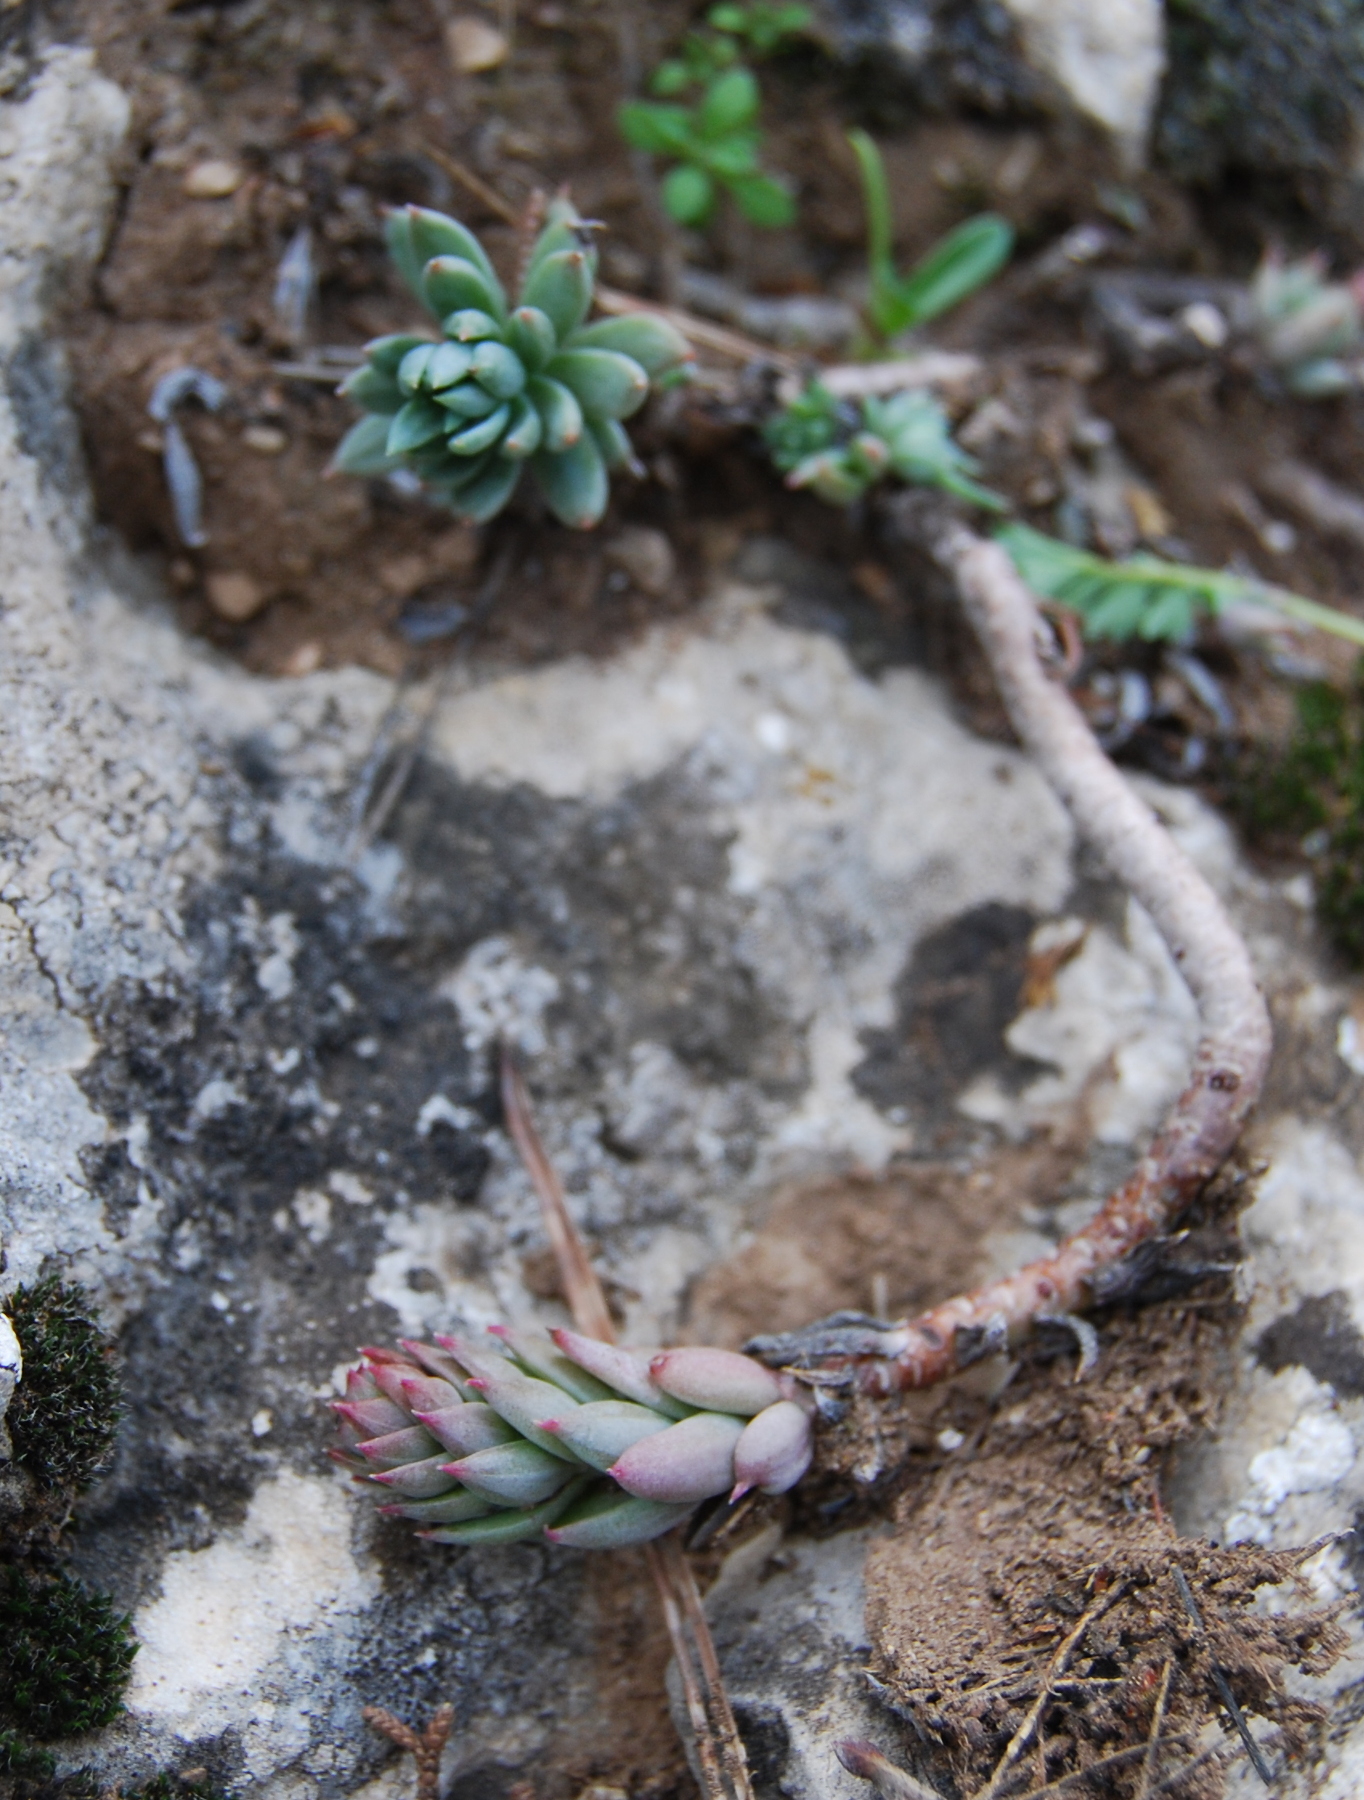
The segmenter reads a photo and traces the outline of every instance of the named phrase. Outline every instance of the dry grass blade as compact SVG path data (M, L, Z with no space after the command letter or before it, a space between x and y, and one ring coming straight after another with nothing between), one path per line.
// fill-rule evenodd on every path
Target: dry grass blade
M693 1572L675 1532L645 1546L660 1598L695 1738L706 1800L753 1800L745 1753L724 1684ZM508 1128L535 1187L574 1321L580 1332L613 1343L616 1335L602 1287L567 1207L563 1189L536 1131L525 1085L508 1050L501 1052L501 1089Z
M1052 1695L1053 1684L1062 1673L1090 1626L1126 1592L1126 1582L1118 1582L1095 1600L1072 1629L1057 1650L1037 1698L1007 1746L986 1785L974 1796L972 1800L994 1800L1002 1782L1027 1746Z

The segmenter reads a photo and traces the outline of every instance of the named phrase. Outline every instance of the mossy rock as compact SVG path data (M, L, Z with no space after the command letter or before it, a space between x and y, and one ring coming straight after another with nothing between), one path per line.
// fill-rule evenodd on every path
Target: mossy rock
M8 1565L0 1568L0 1721L27 1740L52 1741L107 1725L119 1716L136 1649L129 1618L116 1613L108 1597L90 1592L79 1582L59 1573L39 1573Z
M6 1417L14 1460L45 1494L72 1497L87 1487L105 1464L115 1436L122 1405L122 1389L112 1343L100 1325L85 1289L51 1276L30 1287L18 1286L6 1305L23 1354L24 1372Z

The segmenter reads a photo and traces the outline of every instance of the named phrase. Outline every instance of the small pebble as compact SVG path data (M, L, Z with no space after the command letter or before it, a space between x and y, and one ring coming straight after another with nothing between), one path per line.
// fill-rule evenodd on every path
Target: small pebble
M465 16L452 20L447 28L447 39L451 58L460 73L475 73L488 71L502 64L509 54L509 45L505 36L493 26L475 17Z
M193 198L215 199L229 197L239 189L246 176L240 166L226 159L206 159L194 165L184 175L182 186L186 195Z
M288 438L285 432L277 427L263 424L249 425L242 433L242 441L250 449L260 454L273 456L281 454L288 447Z
M315 640L304 640L292 651L283 664L282 673L291 678L300 678L316 671L321 665L323 653L321 644Z
M255 1413L251 1420L251 1429L253 1437L259 1439L270 1433L273 1428L273 1418L270 1409L262 1408Z
M606 558L625 573L646 594L656 597L666 594L675 573L675 558L669 539L660 531L649 527L633 526L624 529L605 546Z
M219 571L208 574L206 588L210 605L219 616L233 623L241 623L255 616L266 604L267 594L259 582L244 572Z

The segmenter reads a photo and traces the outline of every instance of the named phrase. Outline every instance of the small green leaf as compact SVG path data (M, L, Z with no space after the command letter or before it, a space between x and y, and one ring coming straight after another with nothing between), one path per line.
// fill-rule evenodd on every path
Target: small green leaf
M751 71L742 67L734 67L717 77L709 86L698 111L696 129L707 140L719 139L750 125L756 118L760 104L760 95L757 82Z
M480 308L467 308L454 311L443 319L442 328L448 338L463 344L471 344L490 339L500 339L502 329L492 316Z
M510 421L510 408L503 404L485 418L452 433L447 439L447 449L453 454L459 456L472 456L492 447L499 439Z
M653 154L670 155L686 154L693 141L691 114L686 107L635 101L622 104L617 113L618 126L626 141L637 148Z
M409 350L432 340L419 334L401 333L386 336L373 340L365 346L365 352L371 366L385 374L395 376L400 365Z
M675 59L669 59L660 64L654 72L649 84L651 92L663 98L674 96L684 91L694 78L692 73L685 63Z
M437 403L459 419L481 419L494 412L500 403L481 386L471 381L467 381L452 388L443 390L434 396Z
M591 306L593 287L592 273L588 258L583 251L575 249L555 253L544 260L526 282L522 295L522 304L537 308L549 318L559 339L563 340L584 320Z
M427 368L427 384L434 394L454 386L465 378L469 371L473 360L473 353L464 344L445 342L438 347Z
M369 414L351 427L333 454L330 467L334 472L362 476L372 476L389 472L398 465L386 450L390 424L388 416Z
M714 208L715 188L710 175L703 169L689 163L682 163L669 172L661 186L662 202L669 215L681 225L703 225Z
M538 411L527 395L521 393L513 402L510 425L500 447L501 454L516 460L523 460L539 448L543 435L543 424Z
M630 439L623 426L615 419L589 419L587 427L595 441L609 470L624 469L641 479L647 471L635 455Z
M444 435L449 425L449 416L443 407L422 395L408 401L394 417L389 426L386 448L389 456L398 456Z
M548 365L547 374L568 388L577 398L586 417L626 418L636 412L648 396L648 375L634 359L615 351L592 348L562 350Z
M757 133L739 131L717 140L697 145L692 153L694 159L720 180L729 183L759 172L759 137Z
M496 455L475 480L459 487L451 497L450 505L460 516L474 523L483 523L495 516L508 502L520 478L523 463Z
M604 460L594 438L585 434L571 447L557 454L540 451L532 460L532 467L550 508L563 524L585 530L595 525L603 515L609 496L609 480Z
M409 397L420 391L425 384L426 372L438 346L428 343L423 343L409 351L403 358L397 370L397 386Z
M406 209L410 221L411 245L421 269L433 258L451 256L470 262L480 272L496 294L501 296L501 287L491 262L478 238L464 226L449 216L430 209L411 206ZM504 299L500 310L506 310Z
M500 400L511 399L525 387L526 371L520 358L505 345L494 340L479 343L473 355L471 373L481 386Z
M533 306L520 306L510 317L507 336L510 346L521 359L528 373L535 373L542 369L557 348L557 335L551 321L545 313Z
M640 312L598 321L579 329L572 336L565 348L594 348L615 351L632 358L652 377L666 369L690 359L691 351L686 339L676 328L658 315Z
M391 415L399 409L406 397L391 376L370 364L365 364L352 373L337 391L371 413Z
M422 292L425 302L434 315L442 320L457 310L474 310L500 321L505 315L505 305L501 300L500 294L475 265L459 257L441 256L433 259L424 268Z
M728 182L728 188L739 208L752 223L761 227L775 229L792 225L796 216L795 202L788 189L772 177L760 173Z
M541 416L544 432L542 443L543 451L550 454L561 452L579 441L583 431L583 413L575 395L560 383L541 374L530 379L527 390Z

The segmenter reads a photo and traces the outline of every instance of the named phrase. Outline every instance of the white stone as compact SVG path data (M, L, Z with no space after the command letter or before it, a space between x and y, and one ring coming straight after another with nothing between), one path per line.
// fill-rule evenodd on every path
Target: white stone
M1077 107L1110 131L1130 165L1139 166L1144 159L1149 130L1165 65L1164 13L1159 0L1015 0L1004 0L1006 9L1020 25L1028 60L1058 83Z

